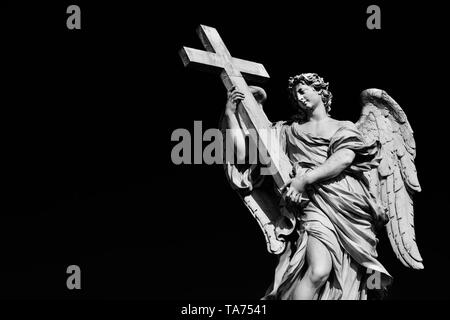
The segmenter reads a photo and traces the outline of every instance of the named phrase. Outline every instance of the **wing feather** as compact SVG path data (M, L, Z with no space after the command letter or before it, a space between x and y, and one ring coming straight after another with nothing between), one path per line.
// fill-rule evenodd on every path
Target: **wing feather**
M413 193L421 190L414 161L416 154L416 146L412 129L402 108L384 91L377 89L367 89L361 93L362 107L361 116L356 125L368 142L379 141L381 145L380 153L382 158L380 164L377 169L370 172L369 179L371 186L378 194L380 200L387 211L389 218L386 229L393 250L399 260L406 266L416 269L423 269L422 258L417 247L414 224L414 210L412 197Z

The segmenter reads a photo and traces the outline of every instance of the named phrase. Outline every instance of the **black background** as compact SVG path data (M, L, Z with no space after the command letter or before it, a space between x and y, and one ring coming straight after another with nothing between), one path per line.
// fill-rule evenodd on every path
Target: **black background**
M193 132L194 120L202 120L203 130L216 127L225 103L225 90L218 76L185 69L177 53L183 45L203 49L194 29L200 24L216 27L233 56L263 63L272 78L264 85L269 97L264 109L271 120L287 119L290 115L286 96L287 77L304 72L317 72L329 82L333 94L332 117L357 121L360 112L359 93L369 87L384 89L403 107L415 132L417 147L416 165L423 191L415 197L417 239L424 261L425 271L409 271L396 260L384 235L380 235L380 259L395 279L388 299L448 299L449 231L447 173L447 84L444 60L447 55L444 10L431 2L426 5L371 3L280 2L239 4L230 0L196 4L168 2L143 5L137 2L37 1L3 4L0 13L3 57L1 62L4 159L4 198L0 224L1 261L0 268L0 298L131 298L164 300L169 299L259 299L271 282L276 261L266 250L264 238L257 224L227 182L221 165L173 165L171 159L171 133L179 127ZM69 291L66 287L66 267L72 264L80 265L82 272L82 291ZM381 6L382 30L368 30L366 8L370 3ZM66 9L71 3L81 6L82 30L68 30Z

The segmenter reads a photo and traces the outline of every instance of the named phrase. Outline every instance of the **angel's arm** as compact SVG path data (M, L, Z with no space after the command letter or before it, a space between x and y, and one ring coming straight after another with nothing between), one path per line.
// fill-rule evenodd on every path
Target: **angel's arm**
M355 153L349 149L341 149L334 153L321 165L305 174L304 178L306 185L314 184L314 183L327 180L333 178L337 176L344 171L347 167L351 165L355 157Z
M236 114L238 103L244 99L244 95L242 92L238 91L236 87L233 87L231 91L229 92L224 115L229 132L234 145L237 151L237 159L238 163L243 163L245 160L248 147L243 131ZM248 87L252 93L259 104L263 103L267 97L265 91L261 88L253 86Z
M290 189L287 193L286 196L295 202L300 201L299 194L303 193L308 185L327 180L336 177L348 167L351 165L355 157L355 154L352 150L344 148L339 150L334 153L321 165L305 174L296 176L286 184L286 186L290 185Z
M244 161L246 152L246 145L245 138L238 120L236 116L236 108L239 101L243 100L244 97L242 93L239 92L234 89L229 93L225 111L224 115L231 138L235 147L236 145L237 153L237 157L238 163L242 163Z

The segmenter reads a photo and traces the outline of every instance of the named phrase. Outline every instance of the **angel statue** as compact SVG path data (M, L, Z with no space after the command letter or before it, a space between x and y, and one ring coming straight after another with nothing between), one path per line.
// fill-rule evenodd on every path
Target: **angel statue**
M330 115L332 96L327 83L315 73L305 73L289 78L288 89L296 114L292 120L271 123L270 128L281 148L289 159L293 168L291 177L280 194L269 176L261 174L261 163L247 163L249 143L245 136L249 134L239 111L244 94L235 87L230 90L221 124L223 130L230 129L237 158L243 160L241 165L230 161L225 163L226 175L260 225L265 235L269 251L280 256L274 279L263 299L284 299L288 300L313 299L341 299L352 300L367 299L369 277L375 273L379 275L380 290L385 290L393 278L377 259L377 233L384 228L397 257L405 266L415 269L423 269L422 259L416 243L414 226L413 193L420 191L414 160L416 152L412 129L403 110L386 92L378 89L367 89L361 93L362 113L357 123L333 119ZM267 96L262 88L251 86L251 91L261 108Z

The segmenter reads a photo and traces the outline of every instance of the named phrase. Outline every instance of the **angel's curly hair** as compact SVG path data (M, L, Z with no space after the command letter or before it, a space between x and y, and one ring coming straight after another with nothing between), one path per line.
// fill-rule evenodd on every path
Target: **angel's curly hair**
M329 83L325 82L323 78L316 73L303 73L289 78L288 83L288 87L289 97L292 104L297 108L294 109L298 110L298 105L297 96L295 90L296 85L300 83L313 87L321 96L327 113L329 114L331 110L332 94L328 89ZM302 110L299 110L299 114L297 114L292 118L295 120L300 121L304 120L306 116Z

